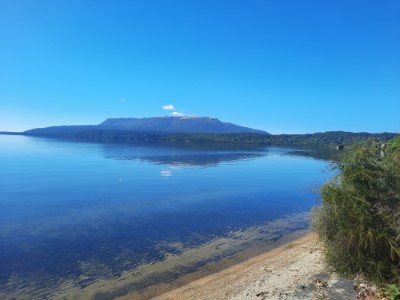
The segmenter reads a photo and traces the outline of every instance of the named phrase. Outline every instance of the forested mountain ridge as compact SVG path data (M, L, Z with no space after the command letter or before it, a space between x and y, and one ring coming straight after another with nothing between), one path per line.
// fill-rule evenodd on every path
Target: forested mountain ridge
M112 141L143 142L196 143L227 144L236 144L268 146L299 146L304 147L348 145L358 141L366 140L371 138L380 140L384 142L400 135L396 133L357 133L340 131L336 131L308 134L286 134L276 135L256 133L240 133L220 134L198 133L178 133L156 132L148 132L124 130L86 129L58 135L39 131L29 131L22 133L25 135L42 136L65 137L88 140L103 142Z

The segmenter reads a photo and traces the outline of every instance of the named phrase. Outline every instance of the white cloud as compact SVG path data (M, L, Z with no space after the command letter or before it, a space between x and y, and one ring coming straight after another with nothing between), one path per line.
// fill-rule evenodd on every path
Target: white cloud
M172 112L171 115L174 116L178 116L176 117L181 116L185 116L185 114L184 113L176 112Z
M172 172L170 171L161 171L160 174L162 177L168 177L172 176Z
M166 105L164 105L161 107L165 110L175 110L175 109L174 105L170 104Z

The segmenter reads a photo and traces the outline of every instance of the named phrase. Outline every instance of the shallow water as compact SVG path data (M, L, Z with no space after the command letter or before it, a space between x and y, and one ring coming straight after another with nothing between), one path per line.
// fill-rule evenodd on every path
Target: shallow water
M327 162L307 157L289 155L294 149L265 148L243 149L187 145L101 144L19 136L0 136L0 299L65 298L70 299L111 298L141 289L155 283L170 281L186 273L195 271L207 264L235 254L259 243L268 243L292 231L306 228L309 224L308 213L318 200L317 189L330 176L325 171Z

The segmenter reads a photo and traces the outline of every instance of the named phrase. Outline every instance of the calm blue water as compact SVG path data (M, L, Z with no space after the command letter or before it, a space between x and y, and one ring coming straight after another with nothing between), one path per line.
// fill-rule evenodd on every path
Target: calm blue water
M283 217L308 212L317 202L318 195L313 191L328 179L324 172L327 162L304 157L287 155L288 149L221 149L208 147L147 145L86 143L18 136L0 136L0 287L2 298L24 297L51 298L66 281L78 289L83 289L99 279L105 280L118 278L124 271L163 261L170 254L180 255L187 249L194 249L236 231L242 231L272 222ZM89 271L81 266L94 262L97 266ZM179 243L180 247L170 247L174 243ZM301 223L298 227L306 227L307 223Z

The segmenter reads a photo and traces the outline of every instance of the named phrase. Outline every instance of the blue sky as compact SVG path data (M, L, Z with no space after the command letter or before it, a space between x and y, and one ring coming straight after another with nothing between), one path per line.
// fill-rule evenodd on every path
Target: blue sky
M173 104L176 113L216 117L222 120L265 130L272 133L299 133L335 130L380 132L385 131L400 132L400 1L328 1L245 0L151 1L84 1L80 0L50 1L33 0L29 1L0 0L0 130L18 131L36 127L66 124L97 124L109 117L142 117L166 115L174 111L161 109L163 105Z

